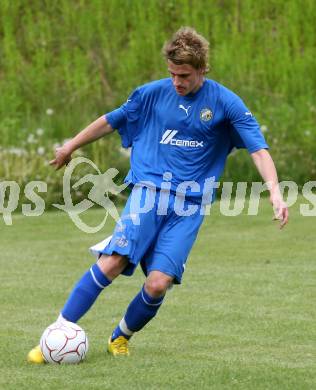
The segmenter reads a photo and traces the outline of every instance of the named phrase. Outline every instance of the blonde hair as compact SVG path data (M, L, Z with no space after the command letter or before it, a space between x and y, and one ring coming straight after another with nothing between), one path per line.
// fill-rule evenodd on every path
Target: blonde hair
M166 59L171 61L177 65L188 64L197 69L205 69L207 72L209 68L208 61L208 56L209 42L201 35L196 32L196 30L190 27L181 27L163 47L163 54Z

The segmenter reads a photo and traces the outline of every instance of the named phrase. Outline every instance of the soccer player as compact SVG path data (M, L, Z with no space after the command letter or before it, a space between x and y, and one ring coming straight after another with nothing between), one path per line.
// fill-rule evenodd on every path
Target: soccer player
M64 145L56 150L55 159L50 162L58 170L70 161L72 153L80 147L118 130L124 147L132 147L131 167L126 180L130 182L133 189L111 239L99 251L99 259L76 283L58 319L76 322L89 310L101 292L110 285L120 274L131 275L140 262L146 277L144 285L130 303L123 317L108 340L108 351L115 356L129 356L128 342L132 335L142 329L157 313L170 286L181 282L186 261L204 217L204 206L213 199L210 183L218 180L224 168L226 159L232 148L246 147L265 183L269 183L270 198L276 218L280 220L280 228L288 222L288 209L281 197L276 170L260 128L253 115L237 95L214 80L204 78L208 68L208 41L191 28L185 27L177 31L163 49L170 77L148 83L137 88L121 107L97 119ZM39 345L28 354L28 361L42 363L43 359ZM143 207L149 199L152 207Z

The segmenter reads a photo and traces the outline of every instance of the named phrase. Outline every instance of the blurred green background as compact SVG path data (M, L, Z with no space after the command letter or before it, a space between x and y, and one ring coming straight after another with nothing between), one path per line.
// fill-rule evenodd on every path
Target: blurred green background
M316 2L312 0L270 0L263 2L252 0L110 0L30 0L0 0L0 179L15 180L22 184L34 178L51 180L50 196L56 201L60 179L47 164L53 156L53 147L76 133L97 117L123 103L133 88L148 81L168 76L160 48L174 31L183 25L193 26L210 41L210 71L207 77L215 79L240 95L255 115L269 144L279 172L280 180L293 180L301 184L316 177L316 137L315 133L316 111ZM124 176L128 166L128 159L120 149L118 135L113 135L83 150L103 170L110 166L118 167ZM225 179L250 181L258 178L246 152L239 152L229 158Z

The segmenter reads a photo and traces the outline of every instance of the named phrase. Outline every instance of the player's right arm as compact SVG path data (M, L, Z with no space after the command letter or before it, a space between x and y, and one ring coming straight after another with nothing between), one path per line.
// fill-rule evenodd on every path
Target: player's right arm
M56 148L55 153L55 158L50 161L50 165L54 166L57 170L70 162L72 153L79 148L96 140L100 138L109 133L113 132L113 128L111 126L107 121L105 116L103 115L90 124L69 141L60 147Z

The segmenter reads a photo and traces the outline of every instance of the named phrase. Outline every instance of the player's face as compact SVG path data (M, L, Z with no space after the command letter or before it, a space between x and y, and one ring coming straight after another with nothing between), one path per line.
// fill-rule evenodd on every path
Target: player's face
M190 93L194 93L198 91L198 89L202 86L204 77L204 69L196 69L190 65L186 64L176 65L172 61L168 60L167 62L168 66L168 70L171 76L173 83L174 88L179 95L184 96Z

